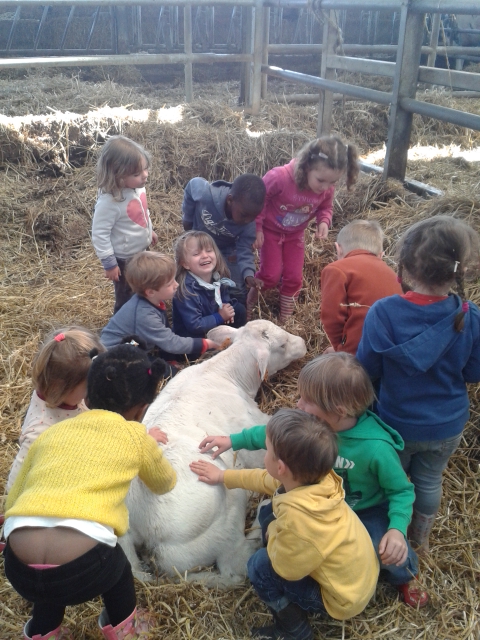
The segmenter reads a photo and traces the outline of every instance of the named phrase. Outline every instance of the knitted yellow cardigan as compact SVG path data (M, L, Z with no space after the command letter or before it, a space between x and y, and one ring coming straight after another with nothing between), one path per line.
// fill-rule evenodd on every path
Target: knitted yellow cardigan
M132 479L137 475L154 493L163 494L174 488L176 481L175 472L152 437L146 434L145 426L137 422L127 421L119 414L102 410L92 410L73 418L55 424L42 434L33 444L8 495L6 505L6 518L13 516L37 516L84 519L112 527L118 536L124 535L128 528L128 511L124 502Z

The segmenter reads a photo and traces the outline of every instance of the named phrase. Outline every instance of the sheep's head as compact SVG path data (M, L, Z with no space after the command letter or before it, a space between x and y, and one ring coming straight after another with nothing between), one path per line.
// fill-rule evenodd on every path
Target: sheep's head
M267 320L256 320L248 323L240 329L236 329L223 325L213 329L208 334L208 338L220 343L228 338L234 343L240 342L250 349L258 361L261 377L263 378L267 372L270 376L285 367L293 361L303 357L306 353L306 347L303 339L288 332Z

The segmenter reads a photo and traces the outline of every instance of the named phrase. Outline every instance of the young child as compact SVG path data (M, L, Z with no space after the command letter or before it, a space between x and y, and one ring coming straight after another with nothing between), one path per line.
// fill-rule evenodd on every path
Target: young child
M157 234L153 230L148 208L145 189L150 163L150 156L140 145L123 136L112 136L103 147L97 165L97 175L98 197L93 216L92 239L95 251L105 271L105 277L114 282L115 292L114 314L130 299L132 293L125 278L125 268L127 260L135 254L158 242Z
M181 235L175 244L175 255L177 267L176 277L179 287L173 299L173 324L175 332L180 336L205 337L208 331L221 324L228 323L238 329L246 323L246 311L244 306L235 299L230 298L229 287L236 285L229 277L229 270L212 237L206 233L199 231L188 231Z
M415 607L427 604L428 596L413 579L418 570L418 559L405 537L411 517L414 498L414 489L402 468L398 455L404 447L400 435L366 409L373 402L374 396L373 388L367 373L354 357L343 352L322 355L307 363L300 373L298 383L300 399L297 406L302 410L325 421L337 435L339 455L334 465L334 471L342 477L347 503L357 514L369 533L387 581L398 589L406 604ZM200 445L202 453L215 446L219 447L214 456L230 447L252 449L265 448L265 426L257 426L225 439L206 437Z
M308 414L294 409L282 409L270 419L266 428L266 441L265 470L223 470L205 461L193 462L190 466L202 481L212 484L224 482L227 488L241 488L272 495L273 518L268 526L268 545L254 554L248 562L248 575L259 597L268 605L274 616L274 626L252 629L253 638L282 638L292 640L312 640L313 633L308 622L307 612L327 613L337 620L349 619L363 610L374 593L378 576L378 562L367 531L345 502L341 479L331 470L337 456L336 436L327 424Z
M252 174L244 174L239 176L231 183L221 180L210 183L200 177L191 179L185 189L182 207L182 219L184 230L197 230L206 232L213 237L228 266L232 280L236 282L235 297L244 304L246 297L246 288L261 288L262 284L255 276L255 264L252 246L255 241L255 219L262 210L265 198L265 187L261 178Z
M357 151L353 145L346 145L337 137L323 137L306 144L292 161L286 165L272 169L263 178L267 193L263 211L256 219L256 248L260 249L260 269L254 276L263 282L263 288L268 289L275 287L280 281L280 321L284 322L292 313L302 285L304 257L304 231L312 219L316 220L316 238L326 239L331 222L335 185L345 172L348 189L356 182L358 174ZM249 320L258 299L258 290L252 288L249 292L247 303L247 316Z
M34 359L32 369L32 378L34 389L21 432L19 441L20 447L12 466L5 489L9 492L33 442L47 429L58 422L77 416L87 409L83 402L86 395L87 383L87 375L91 364L90 351L95 348L100 352L104 350L99 338L84 327L66 327L55 331L47 336Z
M397 281L395 272L383 262L383 232L378 222L371 220L355 220L340 230L335 245L338 259L324 268L321 274L321 321L332 346L325 351L344 351L355 355L361 336L365 317L372 304L379 299L402 292L400 285Z
M480 315L478 307L464 298L464 275L467 268L475 273L479 263L479 242L477 233L462 221L450 216L442 215L420 221L408 229L400 240L397 257L399 278L407 277L413 288L404 295L396 295L376 302L369 311L365 320L363 336L356 355L374 380L380 380L378 414L396 429L405 441L405 449L400 452L400 458L415 487L415 499L413 517L409 532L410 539L417 544L421 553L429 550L428 539L441 501L442 473L461 440L463 428L469 417L469 401L466 384L480 382ZM459 295L450 293L454 287Z
M179 354L187 354L195 359L208 349L213 349L219 347L211 340L198 337L185 337L177 335L170 329L166 311L165 301L173 298L178 286L175 277L176 266L174 260L168 256L155 252L143 252L135 255L128 263L126 277L134 295L110 320L101 333L101 341L108 348L121 343L125 335L138 335L145 343L148 351L167 360L176 362ZM178 370L172 365L170 375L174 375Z
M92 350L93 361L88 374L88 405L91 410L52 426L34 442L7 497L5 531L7 546L4 552L6 576L17 592L33 605L32 617L24 627L24 638L38 640L66 640L74 637L61 626L66 607L86 602L101 595L105 607L98 621L105 638L147 638L148 624L137 614L134 583L130 564L116 539L128 530L128 512L124 502L131 482L137 475L154 493L163 494L175 487L176 475L154 440L139 422L156 395L158 384L164 374L165 363L159 359L152 362L141 349L128 345L120 345L104 353Z

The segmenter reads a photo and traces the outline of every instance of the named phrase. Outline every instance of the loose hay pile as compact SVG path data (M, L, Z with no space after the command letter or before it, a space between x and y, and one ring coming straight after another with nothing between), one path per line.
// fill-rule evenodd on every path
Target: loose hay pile
M184 109L184 119L177 124L159 122L151 116L147 121L95 120L87 136L67 145L61 116L57 114L57 138L50 130L41 134L10 129L8 123L0 124L0 139L12 143L12 156L3 156L0 190L4 213L0 234L2 278L0 285L0 441L1 445L0 476L3 485L16 450L16 442L31 393L29 368L40 338L53 327L76 322L97 330L106 323L114 303L111 283L105 280L88 238L96 190L93 170L96 141L120 130L147 146L155 160L147 191L154 225L160 237L160 250L171 252L172 242L181 230L180 213L183 186L193 175L228 179L241 172L252 171L261 174L271 167L289 160L294 150L314 135L316 119L313 107L295 107L273 102L264 106L261 116L248 119L218 100L202 100ZM393 589L380 583L374 600L361 615L345 623L318 620L314 625L319 638L373 638L473 640L479 639L480 529L479 523L480 399L477 386L471 388L472 420L446 474L442 507L433 532L432 555L421 564L421 579L432 597L427 609L417 612L399 603ZM399 236L413 221L441 212L460 216L480 231L480 190L475 166L474 179L462 193L450 189L443 199L423 201L405 191L400 184L363 175L354 192L339 189L335 200L334 227L327 243L314 242L312 231L307 231L305 281L298 308L286 328L306 339L309 359L328 346L318 323L320 269L334 258L334 237L339 228L355 217L377 218L387 234L387 258L392 261L392 249ZM140 604L155 612L158 638L227 639L249 638L249 626L266 623L268 614L248 585L217 593L183 581L176 583L160 578L150 585L136 584ZM381 127L376 119L370 122L372 111L361 105L358 120L362 125L355 132L355 104L337 105L336 128L366 151L381 143L373 138ZM282 406L294 406L296 399L296 378L303 363L299 361L262 386L258 399L263 410L270 413ZM28 616L29 606L9 587L0 568L0 639L9 640L21 637L21 625ZM99 601L67 609L67 620L77 638L99 639L96 619L101 606ZM260 316L276 321L276 294L268 291L260 305ZM469 298L480 303L477 280L468 285ZM71 145L78 147L77 168L72 168ZM249 136L244 129L268 132L258 137ZM429 182L442 188L442 174ZM33 149L49 151L53 156L35 155ZM464 179L464 166L457 169ZM449 132L444 144L452 142Z

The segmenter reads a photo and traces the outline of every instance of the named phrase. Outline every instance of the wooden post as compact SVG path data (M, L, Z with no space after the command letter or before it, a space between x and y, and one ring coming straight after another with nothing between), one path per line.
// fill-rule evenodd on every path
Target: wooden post
M263 40L262 64L268 65L268 58L269 54L268 51L269 41L270 19L270 7L264 7ZM267 74L262 74L261 89L261 99L267 99L268 78Z
M335 70L328 67L328 57L335 53L335 45L337 38L337 26L335 12L332 10L327 12L323 30L323 45L321 63L321 77L330 80L335 80ZM320 92L320 98L318 106L317 136L328 135L331 130L331 125L333 106L333 92L324 90Z
M403 0L401 9L399 39L393 88L392 104L390 112L386 156L384 166L384 178L394 178L403 182L405 178L413 115L401 108L399 101L403 98L415 98L416 94L423 33L424 20L425 14L413 13L408 11L408 0Z
M184 49L186 55L191 56L192 54L192 9L191 5L186 5L183 10L184 10ZM186 102L189 103L193 101L193 66L191 60L185 63L184 69L185 79L185 90Z
M263 53L263 44L264 30L263 23L264 13L263 0L256 0L254 10L254 23L253 46L253 72L252 83L251 106L251 113L255 115L260 112L261 102L261 96L262 76L261 69Z
M428 57L427 66L431 67L435 67L439 35L440 29L441 19L441 15L442 14L438 13L433 14L430 41L430 46L432 50Z
M252 22L253 18L252 13L252 7L244 6L242 9L242 53L252 54L253 49L252 40ZM249 106L251 102L251 62L246 62L241 65L240 89L239 104Z

